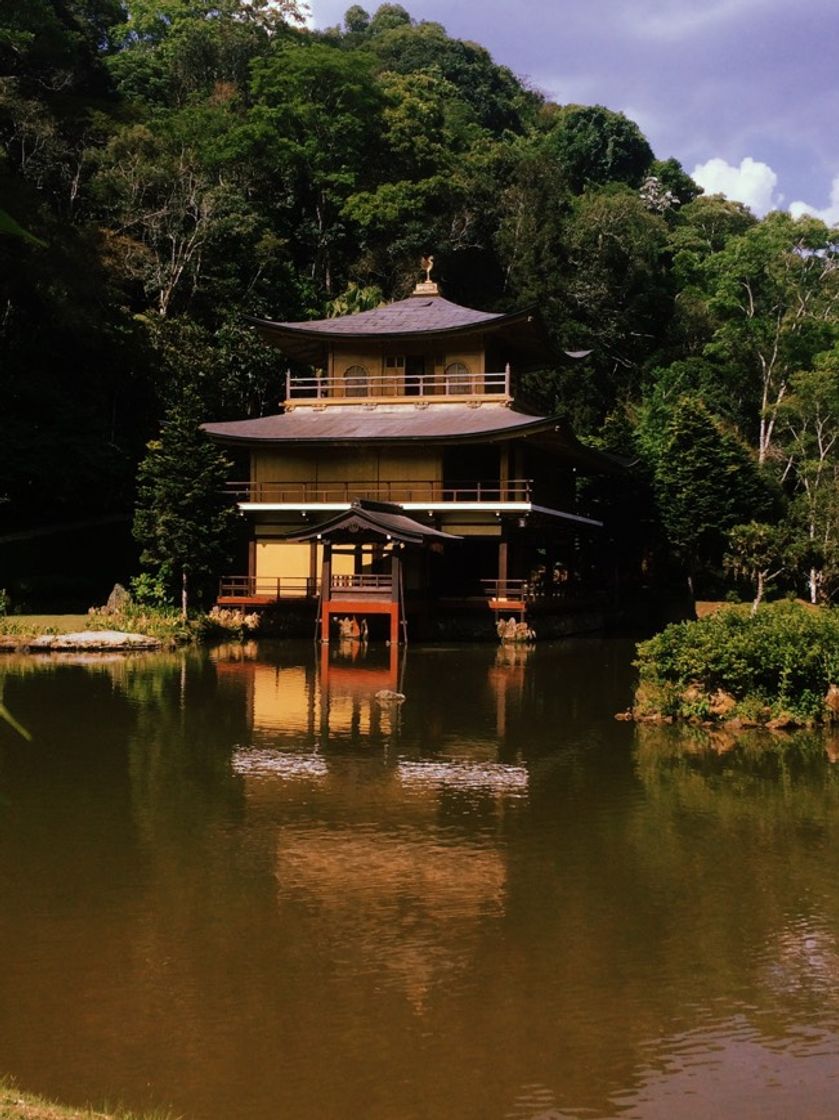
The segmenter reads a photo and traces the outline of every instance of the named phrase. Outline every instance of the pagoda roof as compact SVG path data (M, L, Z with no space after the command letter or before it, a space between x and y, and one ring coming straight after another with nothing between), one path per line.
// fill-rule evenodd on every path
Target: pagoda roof
M285 322L246 317L265 341L277 347L293 359L313 364L322 362L330 343L343 340L405 340L416 336L431 337L493 332L501 332L533 362L553 361L556 357L538 310L532 307L511 313L485 312L456 304L438 295L414 294L408 298L365 311L333 318L296 322Z
M325 521L299 532L286 536L288 541L303 542L318 539L335 542L387 539L400 543L421 545L430 542L455 541L463 538L443 532L409 517L399 505L368 500L356 500L350 508Z
M622 464L614 458L581 444L560 418L527 413L498 404L473 407L467 404L440 404L423 408L405 404L371 406L362 404L323 408L304 407L256 419L203 424L203 429L214 439L229 445L264 446L273 443L303 446L431 443L440 444L481 443L527 437L562 455L566 460L601 471L621 470Z

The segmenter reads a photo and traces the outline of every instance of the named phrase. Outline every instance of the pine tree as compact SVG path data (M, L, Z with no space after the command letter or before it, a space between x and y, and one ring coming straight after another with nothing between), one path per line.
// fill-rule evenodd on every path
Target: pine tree
M160 577L175 595L179 590L182 615L186 617L190 591L210 582L229 559L236 512L223 490L232 464L200 428L200 401L193 391L187 390L166 415L159 439L148 443L148 453L139 468L133 535L142 547L141 563L154 574Z
M749 448L734 431L708 409L698 397L684 395L676 404L665 426L654 468L654 488L659 509L671 545L688 570L689 583L693 592L693 577L701 568L719 566L726 543L726 534L733 526L747 521L771 519L778 499L769 479L760 468Z

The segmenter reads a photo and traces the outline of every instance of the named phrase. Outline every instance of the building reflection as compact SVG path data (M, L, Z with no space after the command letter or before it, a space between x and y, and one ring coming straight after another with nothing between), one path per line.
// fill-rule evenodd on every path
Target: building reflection
M250 740L235 749L231 766L240 783L247 813L262 821L275 820L273 860L279 913L294 912L295 921L308 925L329 956L350 955L357 970L380 972L382 986L396 989L418 1015L426 1013L433 990L470 967L472 942L486 923L504 918L508 868L500 837L511 807L525 804L529 780L526 766L501 761L508 703L521 691L527 658L518 651L488 649L465 665L458 685L482 731L447 743L437 732L446 726L425 683L438 672L435 660L418 664L413 678L416 695L411 706L412 656L396 649L348 642L319 647L309 659L267 661L246 655L217 664L220 675L240 679L251 726ZM441 683L436 691L445 705L448 694ZM407 700L393 699L405 689Z
M237 647L221 647L212 654L219 679L237 687L244 703L253 747L328 751L343 747L399 747L423 754L442 754L490 763L498 760L515 761L507 747L511 725L521 718L531 649L517 645L471 651L454 677L450 670L429 690L428 683L439 670L435 654L405 652L399 648L348 640L315 647L314 656L304 656L298 647L291 658L281 650L265 654L254 642ZM410 701L419 689L423 695L422 707Z

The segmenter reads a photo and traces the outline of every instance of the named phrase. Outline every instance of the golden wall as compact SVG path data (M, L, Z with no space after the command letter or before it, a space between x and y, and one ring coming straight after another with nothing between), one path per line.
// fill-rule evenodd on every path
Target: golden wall
M380 482L414 480L441 482L443 478L442 450L418 448L394 448L378 449L370 446L357 449L332 448L287 450L259 449L252 453L252 481L256 483L265 482L307 483L315 487L326 482Z
M412 343L400 340L392 340L376 344L349 341L335 345L330 354L327 374L338 382L330 395L341 397L345 395L339 381L351 367L361 366L372 380L370 396L402 396L404 368L389 368L386 363L387 356L403 358L424 357L426 374L442 378L450 364L461 363L474 378L474 384L463 391L479 392L483 386L479 376L485 372L485 353L481 337L445 339ZM430 393L443 392L442 386L430 387Z
M289 578L296 580L308 578L311 573L311 543L291 543L257 535L255 550L255 575L258 580ZM332 572L337 575L350 575L354 573L354 556L341 553L333 553L332 562ZM323 546L316 545L315 574L320 577L323 554Z

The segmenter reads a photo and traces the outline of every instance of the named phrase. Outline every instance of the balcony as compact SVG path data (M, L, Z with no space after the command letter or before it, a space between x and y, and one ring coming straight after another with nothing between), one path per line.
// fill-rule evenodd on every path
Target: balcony
M524 506L532 503L532 479L514 479L502 482L496 479L455 481L415 480L388 481L342 480L310 482L250 481L230 482L227 491L243 507L258 506L280 508L332 507L343 508L360 498L399 504L406 508L422 508L466 506Z
M308 577L257 577L240 575L221 577L217 601L220 605L263 605L280 601L316 598L320 591L320 580ZM391 600L393 591L393 581L391 575L363 574L333 574L330 583L330 600L337 601Z
M257 577L241 575L223 577L220 581L217 602L222 605L262 605L282 600L314 598L318 593L320 581L309 577Z
M501 401L510 398L510 371L470 373L472 372L412 374L397 369L383 374L300 376L286 374L286 407L298 404L320 405L337 404L355 404L371 402L418 402L429 400L473 401L487 399Z

